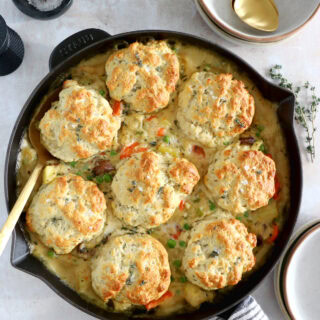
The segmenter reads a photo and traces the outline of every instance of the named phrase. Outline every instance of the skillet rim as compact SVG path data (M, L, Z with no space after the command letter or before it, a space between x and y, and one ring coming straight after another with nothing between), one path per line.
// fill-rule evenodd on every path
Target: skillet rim
M146 37L161 39L176 38L193 44L198 43L203 47L219 53L236 63L251 79L255 77L256 85L265 97L266 91L275 92L279 95L278 101L279 105L278 117L286 139L288 153L294 155L294 159L289 157L291 173L290 177L291 183L290 193L292 193L292 180L294 171L294 180L298 180L298 186L295 186L295 199L290 198L290 203L295 202L290 210L291 214L289 223L284 227L278 241L280 245L273 249L269 260L257 270L249 276L249 280L242 281L232 291L240 291L244 287L244 292L237 296L232 295L231 303L224 303L223 307L210 312L208 305L212 308L213 304L206 304L205 309L201 308L192 312L179 315L171 315L165 319L199 319L204 320L228 310L241 301L260 284L263 280L272 270L283 252L293 230L299 211L302 193L302 167L298 145L293 127L294 97L293 93L274 84L265 78L243 59L230 51L213 42L194 35L180 32L163 30L138 30L114 35L98 41L80 50L63 61L44 77L32 92L18 115L10 137L6 156L4 180L6 205L9 211L16 197L9 194L9 172L12 167L10 160L13 156L17 157L19 148L12 148L16 139L21 140L21 135L17 136L17 132L23 119L27 112L32 112L37 104L30 103L50 88L50 82L55 79L56 75L67 70L87 56L88 58L92 52L96 54L99 48L107 46L119 40L137 40ZM27 249L26 239L22 239L25 234L20 220L13 233L11 253L11 263L13 267L38 277L60 296L74 306L91 315L103 319L129 319L125 316L105 312L101 313L101 309L85 302L87 309L84 305L84 301L78 296L82 303L75 302L58 288L62 282L42 265L43 264L29 253L25 254L15 259L16 246L19 236ZM38 268L40 263L47 274L36 273L23 264L27 258ZM63 285L64 291L76 292ZM48 276L49 272L52 277ZM293 148L289 150L289 146Z

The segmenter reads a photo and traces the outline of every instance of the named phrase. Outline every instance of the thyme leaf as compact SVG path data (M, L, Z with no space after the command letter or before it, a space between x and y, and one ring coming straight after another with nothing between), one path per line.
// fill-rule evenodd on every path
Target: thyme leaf
M320 102L320 98L315 93L315 87L310 84L309 82L305 82L303 86L297 86L290 82L285 78L281 72L282 66L280 65L274 65L269 71L270 77L278 83L278 85L291 91L292 91L296 99L295 104L295 119L298 124L304 128L306 137L305 140L305 145L306 151L310 156L311 163L315 158L315 131L316 133L315 121L318 109ZM302 103L301 95L303 91L308 98L307 102Z

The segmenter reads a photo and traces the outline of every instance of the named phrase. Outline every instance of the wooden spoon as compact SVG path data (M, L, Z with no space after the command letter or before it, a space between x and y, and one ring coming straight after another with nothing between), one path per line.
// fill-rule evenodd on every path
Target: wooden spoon
M36 112L31 120L29 125L28 132L29 139L34 149L36 150L38 158L37 164L20 194L7 219L0 233L0 257L18 220L26 204L42 170L48 160L56 159L44 148L40 141L40 132L37 126L39 122L47 111L50 109L52 102L58 100L59 95L61 88L54 91L45 99Z
M276 5L273 0L232 0L232 7L235 12L242 21L254 28L260 30L270 32L274 31L278 28L279 24L279 13Z

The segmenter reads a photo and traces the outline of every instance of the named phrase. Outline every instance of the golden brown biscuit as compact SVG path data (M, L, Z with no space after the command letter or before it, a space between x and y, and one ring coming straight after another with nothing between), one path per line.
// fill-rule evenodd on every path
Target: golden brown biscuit
M195 166L187 160L178 158L174 159L152 152L147 151L135 154L130 158L122 162L112 182L112 190L115 195L115 199L113 203L114 214L125 223L132 226L140 226L148 228L155 227L165 222L170 218L181 201L189 194L200 179L198 172Z
M146 45L137 42L133 43L127 48L119 50L112 54L108 59L106 63L106 83L111 97L118 101L123 100L130 105L130 109L144 113L149 113L166 107L169 102L170 94L175 91L175 86L179 78L179 64L177 56L168 46L164 41L153 41Z
M276 169L274 161L260 151L250 149L250 147L236 143L225 148L216 153L212 162L208 169L208 172L204 179L204 183L211 192L212 195L219 206L234 213L242 213L248 210L255 210L268 204L269 199L273 197L275 190L275 184L274 182Z
M93 182L85 181L82 177L70 174L56 178L48 184L42 185L33 199L26 216L27 225L30 230L38 234L45 245L54 249L56 253L61 254L69 253L75 246L84 241L89 241L100 234L103 228L105 222L106 206L104 195Z
M64 82L64 88L59 95L59 101L55 102L40 121L41 141L51 154L60 159L67 162L87 158L99 152L110 148L120 126L121 122L120 117L113 115L113 112L107 100L94 90L79 86L76 81L68 80Z
M233 80L231 74L221 74L217 75L207 72L195 72L185 84L183 89L179 96L179 108L177 114L177 119L183 132L191 138L209 147L217 147L229 142L248 128L251 124L255 110L253 97L248 93L242 81Z
M191 232L191 236L185 251L182 264L186 275L189 281L207 290L213 290L220 289L227 286L237 284L241 279L243 273L252 269L255 263L255 258L252 251L256 244L256 236L248 232L244 224L233 218L222 217L200 222Z
M134 305L146 305L151 301L159 298L167 291L170 284L170 269L167 252L160 242L148 235L136 234L134 235L127 235L111 238L99 251L92 263L92 286L94 290L105 302L110 299L114 299L118 303L125 305L124 309Z

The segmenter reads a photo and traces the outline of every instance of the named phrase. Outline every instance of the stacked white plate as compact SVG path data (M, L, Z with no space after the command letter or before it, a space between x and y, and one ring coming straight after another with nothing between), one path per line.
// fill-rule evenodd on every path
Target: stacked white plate
M320 220L316 220L304 226L294 235L287 248L275 272L274 283L275 292L281 309L286 318L290 320L313 320L320 319L320 257Z
M266 32L254 29L240 20L240 19L233 10L231 4L232 0L194 0L198 12L211 29L225 39L238 44L247 44L251 45L276 43L289 38L296 34L316 15L320 8L320 0L274 0L279 12L279 26L277 30L273 32Z

